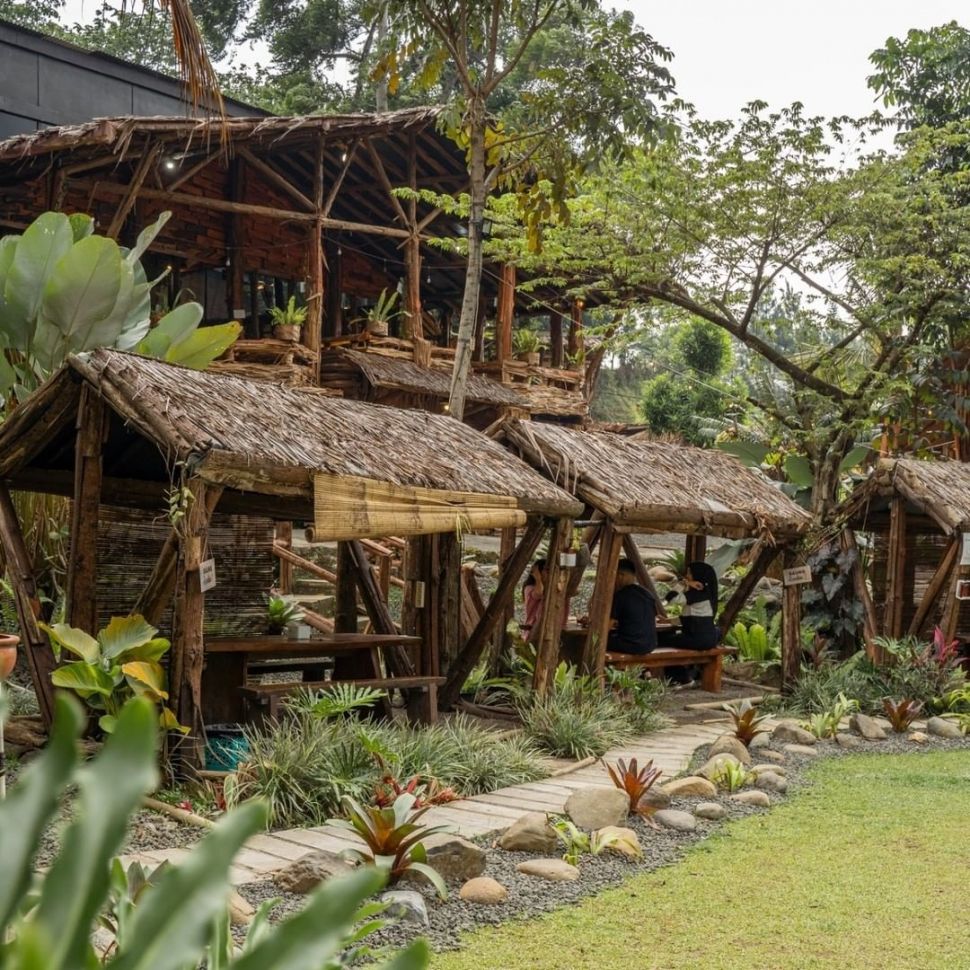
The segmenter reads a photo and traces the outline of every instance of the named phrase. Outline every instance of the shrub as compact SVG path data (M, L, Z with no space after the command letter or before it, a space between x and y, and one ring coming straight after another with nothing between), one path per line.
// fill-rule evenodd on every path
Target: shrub
M820 739L834 737L838 733L841 721L850 714L859 710L859 703L854 699L847 698L844 694L840 693L830 709L812 714L805 726L814 736Z
M361 905L384 885L384 873L369 868L326 883L308 901L301 912L271 927L267 907L261 907L241 955L235 953L226 904L232 860L245 841L265 824L265 807L253 803L228 815L192 851L184 863L153 872L146 882L111 861L120 850L131 818L155 783L156 715L148 700L136 698L119 711L117 729L91 764L80 767L77 741L84 719L77 704L63 696L59 699L48 748L24 773L0 808L0 852L4 876L0 883L0 962L5 967L69 970L102 965L120 970L196 970L200 967L248 970L281 965L335 970L368 955L358 942L379 927L373 906ZM60 852L32 891L34 860L66 790L76 783L79 790L77 809L63 834ZM420 970L428 964L427 946L420 940L394 959L394 970ZM97 924L115 933L113 951L100 962L90 940Z
M744 766L735 761L725 760L711 776L711 781L719 788L731 793L738 791L743 787L748 778L748 773Z
M669 725L669 720L659 709L666 692L666 686L662 680L648 676L644 668L636 667L626 669L606 667L606 684L610 689L614 699L624 710L631 729L636 734L646 734L660 729Z
M840 695L856 699L864 710L872 710L873 703L881 709L881 699L887 692L879 689L875 681L871 664L858 658L838 664L825 664L819 667L803 667L789 694L784 700L784 708L793 714L807 716L832 710L838 702Z

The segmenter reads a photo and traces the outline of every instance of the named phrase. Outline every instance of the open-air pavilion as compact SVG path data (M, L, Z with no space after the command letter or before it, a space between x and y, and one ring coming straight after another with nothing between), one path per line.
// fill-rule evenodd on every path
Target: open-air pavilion
M686 535L686 560L704 560L707 536L756 540L749 569L719 616L719 625L726 630L778 555L793 564L793 545L809 526L810 516L776 487L726 453L653 440L643 435L628 437L609 433L581 431L527 421L510 421L496 434L512 451L553 482L577 497L585 506L584 517L594 523L584 536L591 546L598 544L599 552L595 586L588 612L589 621L582 650L582 662L587 669L601 673L605 664L614 576L622 553L637 564L640 584L653 588L632 537L643 533L676 533ZM783 674L787 679L797 672L801 652L799 586L786 586L783 597Z
M247 668L216 654L245 654L255 662L270 653L291 660L329 653L338 657L338 677L405 689L412 713L433 720L436 688L490 637L506 600L548 527L556 538L566 536L581 504L483 435L448 417L337 399L325 390L258 383L227 375L198 372L119 352L103 350L74 357L0 427L0 537L13 580L20 621L38 694L49 713L52 654L37 625L39 602L9 490L30 490L72 497L70 569L67 580L67 622L93 634L109 617L104 608L141 613L173 639L169 679L177 713L198 742L206 719L229 719L241 709L227 682L258 700L261 692L245 682ZM251 576L264 576L273 553L272 524L311 523L319 539L338 541L334 630L308 643L275 645L244 624L256 593ZM470 529L525 528L510 569L466 644L459 643L460 534ZM405 564L404 632L394 623L359 540L391 534L410 538ZM122 568L128 577L147 576L144 587L125 604L107 581ZM215 558L216 590L203 590L203 564ZM371 636L358 637L358 595L370 620ZM227 550L242 538L248 550L234 566ZM225 560L213 538L218 530L229 530ZM187 757L198 762L200 747L189 743ZM116 541L104 542L107 528Z

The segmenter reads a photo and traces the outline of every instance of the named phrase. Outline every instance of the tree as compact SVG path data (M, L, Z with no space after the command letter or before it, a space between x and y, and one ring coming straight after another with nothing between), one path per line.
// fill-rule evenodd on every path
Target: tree
M656 61L669 59L671 53L633 25L632 18L603 13L592 0L386 0L389 42L378 69L393 93L400 84L404 64L419 55L419 71L413 82L419 89L442 89L448 100L448 127L468 152L470 210L467 235L467 268L448 411L459 420L463 416L466 384L478 314L486 197L494 188L517 191L534 242L541 222L551 216L555 205L565 215L565 200L582 166L607 153L625 154L631 137L654 135L661 126L653 102L672 91L671 75ZM537 36L556 18L583 29L586 55L565 63L536 65L513 108L507 99L501 122L490 115L502 86L521 65Z

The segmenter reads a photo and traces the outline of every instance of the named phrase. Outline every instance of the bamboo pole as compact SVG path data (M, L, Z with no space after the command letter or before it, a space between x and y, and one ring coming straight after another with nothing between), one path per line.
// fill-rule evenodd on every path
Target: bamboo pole
M602 676L604 670L610 624L613 594L615 589L617 567L623 542L608 518L603 524L600 542L600 549L593 594L589 606L587 632L582 655L582 666L589 673Z
M906 536L906 500L896 495L892 501L890 511L890 527L888 543L887 576L887 587L884 620L884 632L887 637L899 638L902 634L903 598L905 576Z
M794 682L799 671L801 656L801 618L800 585L784 586L782 604L782 680L783 688L789 688ZM785 568L791 568L796 564L794 550L787 548L784 553Z
M718 621L723 636L729 630L738 614L750 597L761 578L766 574L768 569L779 554L781 550L766 539L761 539L756 554L747 572L723 607Z
M572 520L558 519L551 530L547 558L545 588L536 655L533 683L534 690L541 696L551 689L559 657L559 650L563 626L569 573L560 566L560 554L569 547L572 530Z

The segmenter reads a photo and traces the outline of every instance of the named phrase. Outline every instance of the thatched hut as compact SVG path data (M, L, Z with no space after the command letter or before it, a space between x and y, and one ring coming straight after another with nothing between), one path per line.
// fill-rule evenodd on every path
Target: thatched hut
M609 433L582 431L525 421L509 421L496 434L523 460L584 503L587 517L600 521L589 537L601 547L583 660L591 669L603 669L613 578L622 551L642 567L631 534L672 532L685 534L688 560L705 558L707 536L756 539L759 546L748 573L720 616L722 629L728 626L772 561L808 529L810 516L764 478L726 453L655 440L641 434L628 437ZM800 647L797 586L786 591L784 670L790 676L797 668ZM645 568L641 568L641 583L651 585Z
M865 632L868 643L878 635L896 638L908 635L924 637L938 624L948 638L970 639L970 610L958 583L970 577L965 561L968 554L965 537L970 531L970 464L954 461L923 461L909 458L881 459L871 474L845 502L840 512L849 529L843 541L851 545L864 538L868 564L868 588L859 565L856 585L865 606Z
M229 375L198 372L119 352L103 350L75 357L5 421L0 430L0 537L17 589L17 602L39 694L49 696L50 652L36 625L37 602L19 524L9 499L10 488L58 494L73 498L70 570L67 587L67 621L93 633L98 625L99 576L115 552L106 553L103 524L120 520L106 508L140 516L141 524L158 523L145 588L127 604L158 624L172 599L173 685L179 716L198 736L202 722L202 673L206 655L206 601L200 571L201 562L217 557L213 539L218 515L238 516L268 558L267 535L258 521L312 522L319 538L338 540L336 633L356 632L358 592L377 633L390 638L398 633L359 547L360 538L393 534L422 539L421 556L413 557L407 592L412 628L423 638L423 670L435 687L442 678L442 644L449 660L456 660L458 568L441 571L460 559L456 534L470 529L526 526L518 557L521 572L547 527L578 514L581 504L478 432L447 417L338 399L324 390L257 383ZM474 634L483 641L494 628L494 610Z

